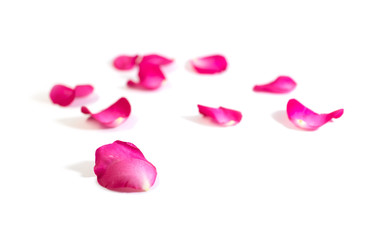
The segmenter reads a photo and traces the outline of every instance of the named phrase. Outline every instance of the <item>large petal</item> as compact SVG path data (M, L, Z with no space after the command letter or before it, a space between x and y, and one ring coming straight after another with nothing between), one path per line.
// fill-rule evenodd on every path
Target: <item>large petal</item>
M75 92L73 89L63 85L58 84L53 87L50 92L50 97L53 103L62 106L66 106L70 105L73 101L75 97Z
M136 65L136 61L138 57L138 55L132 56L124 55L123 55L116 57L113 61L113 66L118 70L130 70Z
M145 89L149 90L153 90L159 88L162 84L165 79L166 79L164 75L159 66L143 62L145 63L139 63L139 73L138 71L139 82L137 83L129 79L128 83L127 83L129 87L136 87Z
M296 82L291 78L287 76L279 76L278 78L271 82L267 84L259 85L255 85L253 89L254 91L259 92L281 93L287 93L292 91L296 86Z
M202 57L194 59L193 59L189 62L194 70L198 73L203 74L213 74L222 72L226 70L227 66L228 65L225 57L221 55L213 55L211 56Z
M159 66L171 64L174 60L157 54L148 54L150 55L146 55L141 59L141 63L146 63L155 65Z
M287 104L287 114L290 121L296 126L305 130L315 130L317 129L334 118L336 119L341 117L345 110L341 109L332 112L328 114L318 114L307 108L295 99L290 99Z
M121 124L126 121L129 116L131 112L131 108L130 104L127 99L122 97L113 104L106 109L100 112L95 114L91 113L89 109L87 107L83 106L81 109L82 113L91 115L91 118L97 121L101 124L106 127L115 127Z
M120 191L147 191L152 187L155 181L157 174L156 168L148 161L145 158L141 152L134 144L120 141L115 141L114 143L102 146L96 150L95 157L95 164L94 171L97 176L97 179L100 185L111 190Z
M215 122L220 125L225 126L232 126L237 124L241 121L242 117L242 116L241 112L234 110L221 107L217 108L213 108L200 105L198 105L199 112L203 115L209 117Z

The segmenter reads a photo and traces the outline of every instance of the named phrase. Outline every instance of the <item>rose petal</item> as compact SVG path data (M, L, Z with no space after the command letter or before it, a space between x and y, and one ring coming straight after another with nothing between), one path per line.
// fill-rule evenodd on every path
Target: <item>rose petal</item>
M117 57L116 57L113 62L113 66L118 70L130 70L136 65L136 61L138 57L138 55L132 56L122 55Z
M141 59L141 63L146 63L155 65L159 66L171 64L174 60L172 59L167 58L163 56L155 54L148 54L150 55L146 55Z
M148 161L145 158L141 152L134 144L120 141L115 141L114 143L102 146L96 150L95 157L95 164L94 171L97 176L98 183L104 187L116 191L147 191L152 187L155 181L157 174L156 168Z
M94 119L104 126L107 127L115 127L121 124L126 121L129 116L131 112L131 108L130 104L127 99L122 97L113 104L106 109L98 113L94 114L92 114L88 108L84 106L83 105L81 109L82 113L86 114L90 114L92 119Z
M345 110L341 109L337 110L328 114L318 114L307 108L295 99L290 99L287 104L287 114L290 121L296 126L303 129L308 130L315 130L317 129L334 118L336 119L341 117Z
M197 73L204 74L213 74L222 72L226 70L227 66L227 62L224 56L220 55L213 55L211 56L202 57L191 60L190 59L190 63L192 67Z
M53 103L62 106L67 106L70 104L71 104L75 97L75 91L72 89L66 86L58 84L53 87L50 92L50 97Z
M262 85L255 85L253 89L254 91L259 92L281 93L287 93L292 91L296 86L296 82L291 78L287 76L280 76L272 82Z
M138 83L134 82L130 79L127 84L129 87L137 87L149 90L153 90L159 88L162 84L165 79L166 79L164 75L159 66L151 64L144 62L143 62L139 64L139 71L138 73L139 81Z
M213 108L200 105L198 105L199 112L203 115L209 117L215 122L220 125L225 126L232 126L237 124L241 121L242 117L242 116L241 112L234 110L221 107L217 108Z
M89 85L77 85L74 90L75 90L75 97L84 97L90 95L93 91L94 90L93 86Z

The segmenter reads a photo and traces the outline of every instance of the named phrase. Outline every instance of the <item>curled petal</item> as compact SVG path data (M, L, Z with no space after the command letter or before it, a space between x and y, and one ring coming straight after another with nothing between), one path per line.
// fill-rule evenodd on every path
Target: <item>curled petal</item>
M204 74L213 74L222 72L226 70L227 66L227 62L225 57L221 55L213 55L211 56L202 57L191 60L190 59L190 63L192 67L197 73Z
M133 56L122 55L117 57L116 57L113 62L113 66L118 70L130 70L136 65L136 61L138 57L137 55Z
M83 105L81 109L82 113L91 115L91 118L95 120L101 124L106 127L115 127L121 124L126 121L129 116L131 112L131 108L130 104L127 99L122 97L113 104L106 109L100 112L95 114L91 113L89 109Z
M62 85L58 84L53 87L50 92L50 97L53 103L57 104L61 106L67 106L71 104L76 97L84 97L92 93L94 88L90 85L78 85L73 89L69 87Z
M139 82L137 83L130 80L127 83L129 87L137 87L149 90L153 90L159 88L162 84L165 79L166 79L164 75L159 66L151 64L145 63L147 62L143 62L139 64L139 73L138 71Z
M341 109L337 110L328 114L318 114L307 108L295 99L288 100L287 109L287 114L290 121L296 126L305 130L316 130L320 127L334 118L336 119L341 117L345 110Z
M171 64L174 60L172 59L167 58L163 56L155 54L148 54L150 55L146 55L141 59L141 63L146 63L155 65L159 66Z
M97 176L98 183L104 187L116 191L147 191L152 187L155 181L157 174L156 168L148 161L145 158L141 152L134 144L120 141L115 141L114 143L102 146L96 150L95 157L95 164L94 171Z
M213 108L200 105L198 105L199 112L203 115L209 117L215 122L220 125L225 126L232 126L237 124L241 121L242 117L242 116L241 112L234 110L221 107L217 108Z
M255 85L253 89L254 91L259 92L281 93L287 93L292 91L296 86L296 82L291 78L287 76L280 76L272 82L262 85Z

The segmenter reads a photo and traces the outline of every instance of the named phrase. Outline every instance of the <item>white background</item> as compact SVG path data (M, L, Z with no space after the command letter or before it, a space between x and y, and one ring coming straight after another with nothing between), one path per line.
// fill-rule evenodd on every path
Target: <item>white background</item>
M0 239L296 239L374 239L374 156L373 151L374 9L370 1L87 1L4 1L0 2L0 98L1 110ZM158 170L157 184L149 191L144 193L120 193L109 191L97 184L93 170L95 149L116 140L128 141L137 145ZM101 129L86 120L87 116L80 113L79 102L68 108L53 105L48 97L51 87L58 83L74 86L85 83L94 84L97 100L88 105L93 112L101 110L123 96L129 100L134 110L126 123L115 129ZM136 75L135 71L125 73L114 70L110 62L118 54L142 54L157 53L176 59L175 69L167 73L168 81L161 89L151 92L130 89L125 86L127 79ZM313 132L300 131L294 128L285 117L286 102L294 97L316 112L324 113L344 108L345 115ZM229 63L228 71L220 75L200 76L187 71L184 65L188 59L215 53L225 54ZM236 126L224 128L215 126L198 114L197 104L215 107L221 106L242 111L244 120ZM252 91L253 85L273 81L278 75L290 75L298 84L296 90L286 95L259 94Z

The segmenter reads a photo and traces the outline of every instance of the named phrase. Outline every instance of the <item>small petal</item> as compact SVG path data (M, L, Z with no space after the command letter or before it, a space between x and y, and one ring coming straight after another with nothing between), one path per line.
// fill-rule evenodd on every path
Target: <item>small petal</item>
M148 54L150 55L146 55L141 59L141 63L146 63L155 65L159 66L171 64L174 60L172 59L167 58L163 56L155 54Z
M307 108L295 99L288 100L287 109L287 114L290 121L296 126L305 130L316 130L320 127L334 118L336 119L341 117L345 110L341 109L337 110L328 114L318 114Z
M242 117L242 116L241 112L234 110L221 107L217 108L213 108L200 105L198 105L199 112L203 115L209 117L215 122L220 125L225 126L232 126L237 124L241 121Z
M134 144L120 141L115 141L114 143L102 146L96 150L95 157L95 164L94 171L97 176L98 183L104 187L110 189L110 190L126 192L131 191L147 191L152 187L155 181L157 174L156 168L148 161L145 158L141 152Z
M77 85L74 90L75 90L75 96L78 97L84 97L90 95L93 91L94 90L93 86L89 85Z
M113 66L118 70L130 70L136 65L136 61L138 57L137 55L133 56L122 55L117 57L116 57L113 62Z
M151 64L144 62L143 64L143 62L139 64L139 73L138 71L139 82L137 83L130 80L127 83L129 87L137 87L149 90L153 90L159 88L162 84L165 79L166 79L164 75L159 66Z
M72 89L66 86L62 85L55 85L50 92L50 97L53 103L62 106L66 106L70 105L73 101L75 97L75 91Z
M258 85L254 86L253 90L257 92L261 92L280 93L287 93L292 91L296 86L296 82L291 78L287 76L280 76L272 82L262 85Z
M227 62L224 56L220 55L213 55L211 56L202 57L191 60L190 59L190 63L192 67L197 73L204 74L213 74L222 72L226 70L227 66Z
M131 112L131 108L130 104L127 99L122 97L116 102L110 106L106 109L98 113L94 114L92 114L88 108L84 106L81 109L82 113L91 115L91 118L97 121L101 124L106 127L115 127L121 124L126 121L129 116Z

